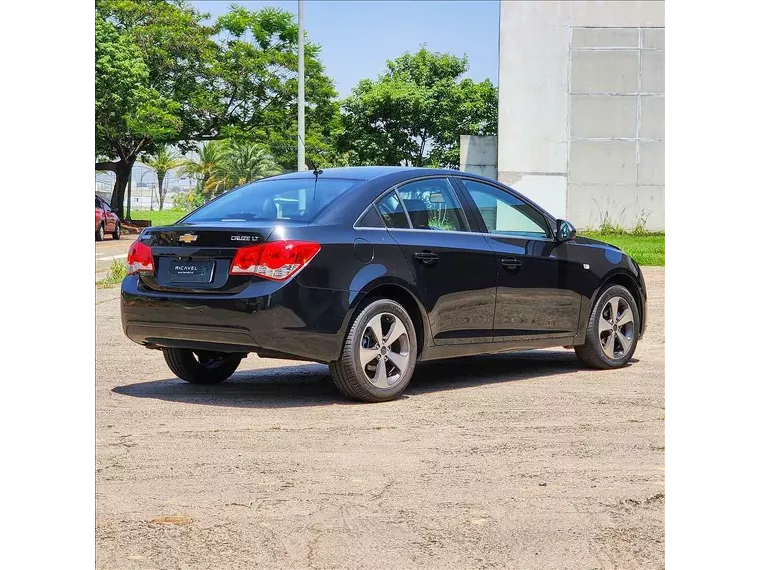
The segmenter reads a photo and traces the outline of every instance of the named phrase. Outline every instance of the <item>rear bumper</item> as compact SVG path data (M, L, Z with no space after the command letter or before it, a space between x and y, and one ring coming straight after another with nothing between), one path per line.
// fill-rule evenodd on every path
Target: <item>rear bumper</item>
M163 323L135 321L127 321L125 328L125 334L133 341L147 346L156 348L163 347L201 349L228 352L249 352L258 346L255 341L248 331L231 329L206 325L178 325Z
M357 294L345 291L305 287L293 280L284 284L272 282L255 282L239 293L232 295L206 294L182 294L151 291L141 286L136 275L130 275L122 282L121 299L121 315L123 332L134 342L153 348L173 347L232 352L269 352L321 362L332 362L340 356L345 326L353 306L358 302Z

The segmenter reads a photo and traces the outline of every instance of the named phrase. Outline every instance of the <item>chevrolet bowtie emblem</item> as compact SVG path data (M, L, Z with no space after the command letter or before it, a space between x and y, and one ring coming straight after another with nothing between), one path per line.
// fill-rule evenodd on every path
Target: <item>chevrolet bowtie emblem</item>
M191 243L197 240L198 236L197 235L188 233L189 234L184 234L182 235L178 238L180 242L187 243Z

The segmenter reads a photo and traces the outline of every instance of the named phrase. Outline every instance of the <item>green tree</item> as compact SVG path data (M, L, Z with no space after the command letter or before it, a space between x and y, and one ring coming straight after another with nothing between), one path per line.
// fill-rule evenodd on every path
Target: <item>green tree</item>
M234 102L227 125L218 125L218 132L230 137L256 141L264 141L285 170L295 170L297 166L297 116L298 26L294 15L290 12L269 8L254 12L233 5L228 13L220 17L218 22L220 30L218 72L223 81L226 99ZM307 35L304 46L305 66L306 131L305 144L310 155L330 155L334 152L331 133L340 126L340 113L333 82L319 59L320 47L309 40ZM254 73L244 71L256 68Z
M180 173L195 178L198 184L198 189L202 194L209 186L209 181L214 174L220 171L227 145L227 141L210 141L201 144L197 151L197 158L193 159L185 159L180 168Z
M204 23L206 17L181 0L96 0L96 170L111 170L117 174L111 203L118 214L122 214L124 192L132 166L142 152L155 152L157 143L176 145L183 152L197 147L198 143L231 137L267 141L286 167L295 169L296 143L297 48L297 25L292 14L272 7L253 12L234 6L211 26ZM306 91L309 102L307 144L329 146L330 121L335 122L338 116L334 88L317 58L319 47L309 43L306 47Z
M159 211L163 210L164 201L168 188L164 188L164 181L167 173L176 168L180 167L184 162L181 156L170 150L166 144L158 144L155 152L143 158L142 162L153 169L156 173L158 186Z
M266 148L261 145L244 141L234 140L229 143L229 149L225 156L226 160L223 163L227 171L228 187L234 187L263 178L281 173L282 169L277 164Z
M282 171L266 148L262 146L248 141L238 140L228 140L219 142L220 150L218 159L204 185L204 191L214 196L241 185L266 177L278 174Z
M95 107L96 169L113 171L117 176L110 203L117 214L123 217L123 197L131 170L141 153L155 151L157 143L186 141L202 120L200 110L203 98L203 85L198 85L195 79L205 74L204 64L213 53L212 28L202 24L202 16L183 4L157 0L97 0L95 20L96 38L95 53L96 103Z
M488 80L478 83L460 77L468 70L467 58L445 53L432 53L423 46L416 54L407 53L387 63L387 71L375 81L364 79L353 89L352 93L343 103L343 129L338 138L338 151L353 151L357 164L406 164L414 166L430 166L452 167L459 164L459 134L495 135L497 126L497 90Z

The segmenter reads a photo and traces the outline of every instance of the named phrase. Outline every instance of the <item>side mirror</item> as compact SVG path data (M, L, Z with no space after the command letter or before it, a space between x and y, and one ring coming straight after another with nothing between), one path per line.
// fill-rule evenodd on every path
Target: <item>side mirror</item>
M556 239L560 242L568 241L572 240L576 238L576 230L572 224L566 220L558 219L556 227Z

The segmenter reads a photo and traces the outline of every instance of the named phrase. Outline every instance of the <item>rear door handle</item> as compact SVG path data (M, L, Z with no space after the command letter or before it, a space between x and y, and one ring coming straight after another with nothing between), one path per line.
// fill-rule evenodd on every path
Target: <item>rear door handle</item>
M502 258L501 262L502 266L503 266L509 269L515 269L521 266L522 264L517 258L513 257Z
M422 252L418 252L414 253L414 258L422 262L423 264L430 265L439 259L439 256L435 253L431 251L427 250L423 250Z

